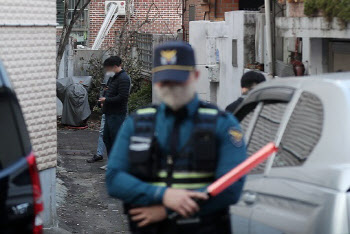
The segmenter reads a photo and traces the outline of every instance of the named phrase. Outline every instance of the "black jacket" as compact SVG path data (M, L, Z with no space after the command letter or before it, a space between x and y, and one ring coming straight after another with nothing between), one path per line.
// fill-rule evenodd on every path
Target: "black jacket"
M243 101L244 99L245 98L241 97L239 98L235 101L226 107L226 111L232 113L236 112L235 111Z
M131 80L130 78L124 70L121 71L114 76L109 79L107 83L107 89L105 93L106 100L103 106L103 113L106 114L125 114L127 113L128 105L128 100L130 92Z

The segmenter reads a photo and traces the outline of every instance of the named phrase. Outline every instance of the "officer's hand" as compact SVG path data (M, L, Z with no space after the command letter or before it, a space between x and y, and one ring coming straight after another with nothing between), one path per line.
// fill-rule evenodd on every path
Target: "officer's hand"
M188 217L194 214L199 211L199 207L198 204L192 199L199 199L204 200L208 199L208 195L204 193L186 190L167 188L163 197L163 204L168 208L173 210L179 214L185 217Z
M128 212L131 216L131 220L135 222L138 222L138 227L144 227L150 225L150 224L162 221L167 218L167 213L165 207L161 205L155 205L157 206L144 207L132 209Z

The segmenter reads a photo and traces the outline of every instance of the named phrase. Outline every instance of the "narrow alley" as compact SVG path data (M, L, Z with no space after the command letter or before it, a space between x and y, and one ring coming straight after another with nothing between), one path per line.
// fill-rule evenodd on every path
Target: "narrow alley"
M58 150L57 185L58 209L57 211L59 223L59 227L73 233L85 234L92 233L96 234L103 233L129 233L127 221L123 213L122 203L109 197L106 191L105 184L105 171L99 169L106 161L93 164L86 163L86 160L95 152L98 135L98 131L82 130L77 131L71 130L58 130Z

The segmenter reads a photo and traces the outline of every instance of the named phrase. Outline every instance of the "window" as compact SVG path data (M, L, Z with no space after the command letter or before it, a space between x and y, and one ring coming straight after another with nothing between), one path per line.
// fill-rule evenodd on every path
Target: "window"
M136 40L138 52L138 60L140 63L141 68L142 66L143 71L149 74L150 74L152 69L153 51L153 34L145 33L137 33L136 36Z
M0 110L2 114L0 116L0 170L9 166L24 156L28 155L31 149L29 137L26 128L18 103L16 103L15 99L11 97L8 91L6 91L6 88L0 88Z
M264 146L270 142L274 141L284 114L288 103L284 102L278 102L270 103L266 102L268 103L264 103L261 111L255 124L252 134L248 143L247 152L248 150L248 155L252 155ZM251 174L255 174L262 173L264 170L266 164L266 160L265 162L261 164L257 167L251 171Z
M78 28L83 29L88 28L88 10L89 9L85 8L83 13L82 14L79 18L74 25L74 28ZM69 2L68 11L69 11L68 15L68 19L70 22L71 18L72 20L74 9L78 1L79 0L70 0ZM87 0L81 0L77 8L78 11L84 4L85 4Z
M189 8L189 21L195 21L195 12L196 14L195 9L195 5L190 5Z
M64 20L64 0L58 0L56 1L57 11L57 22L59 26L63 26Z
M237 54L238 56L237 49L237 40L232 40L232 66L234 67L238 67Z
M88 8L85 8L83 12L77 20L74 25L73 28L71 35L73 37L77 40L77 44L82 45L86 45L88 33L89 21ZM64 0L56 0L57 6L57 22L59 26L63 26L64 24ZM68 6L67 24L70 24L69 23L73 16L74 9L78 1L79 0L70 0ZM78 10L85 4L87 0L81 0L81 1L78 6L77 9Z
M316 96L305 91L301 96L293 112L285 130L279 149L280 149L273 163L273 167L277 167L298 166L303 164L314 148L320 139L323 125L323 107L320 99Z

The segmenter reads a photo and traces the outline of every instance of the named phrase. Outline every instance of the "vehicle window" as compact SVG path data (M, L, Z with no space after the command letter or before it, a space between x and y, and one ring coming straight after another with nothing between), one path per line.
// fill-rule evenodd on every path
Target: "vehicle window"
M32 146L30 140L29 135L21 109L18 102L13 100L12 102L13 112L16 119L16 121L18 129L22 142L24 150L24 156L26 156L30 154L32 150Z
M252 155L264 146L270 142L274 141L281 122L283 116L287 107L288 103L284 102L283 103L279 102L279 103L273 102L275 103L264 103L261 111L256 122L251 136L249 140L248 147L247 146L248 155ZM266 160L265 162L261 164L257 167L251 171L251 174L256 174L263 173L266 164Z
M305 91L301 96L292 114L285 131L277 154L273 163L273 167L277 167L298 166L304 163L320 139L323 126L323 106L321 100L316 96Z
M22 157L29 153L28 150L30 148L30 144L23 119L21 115L20 109L18 105L13 98L10 98L8 92L3 92L3 89L0 89L0 153L0 170L5 168L9 166L15 162Z

